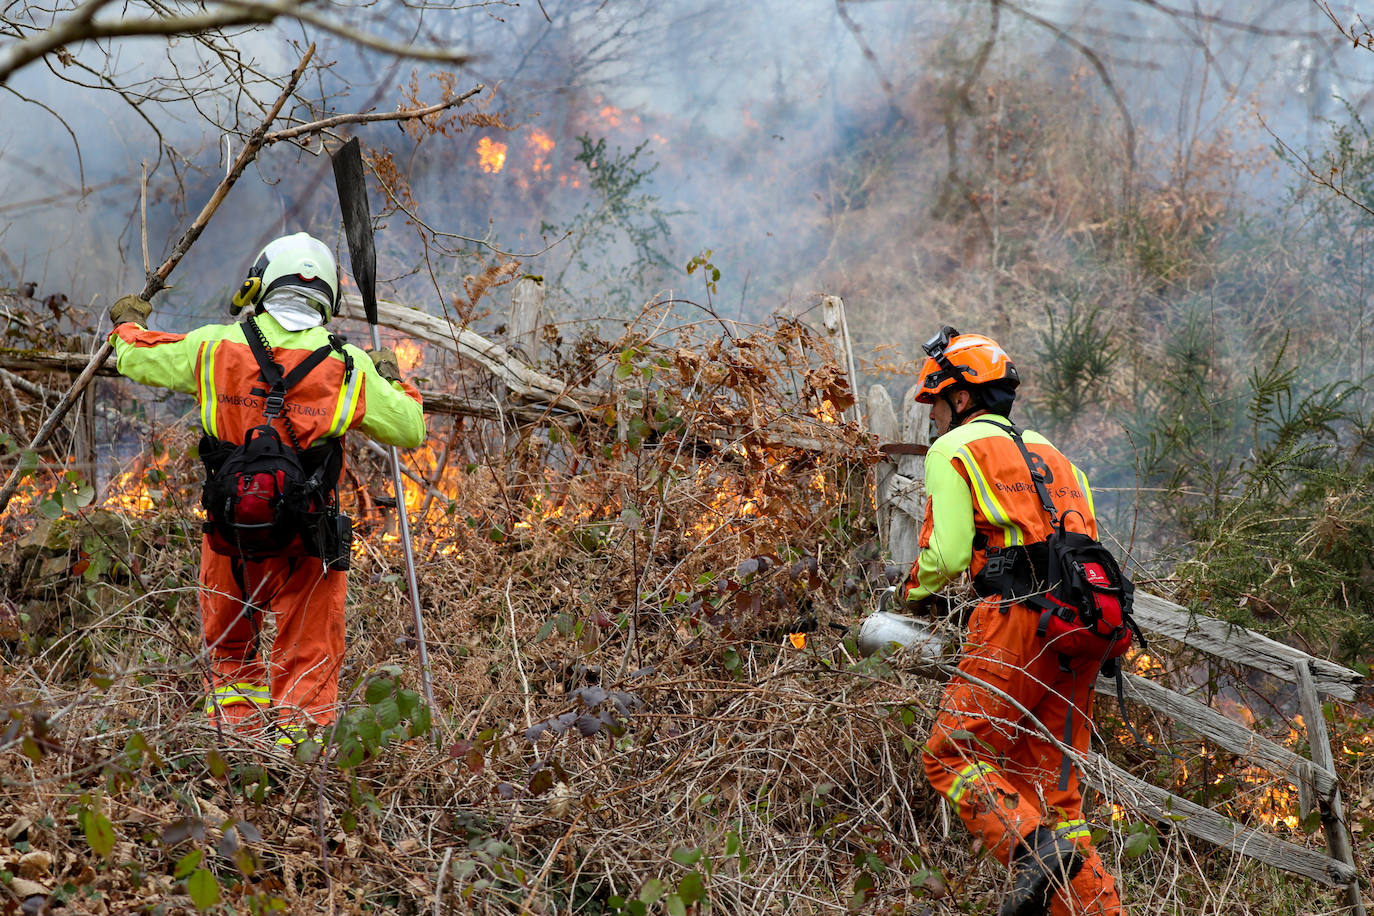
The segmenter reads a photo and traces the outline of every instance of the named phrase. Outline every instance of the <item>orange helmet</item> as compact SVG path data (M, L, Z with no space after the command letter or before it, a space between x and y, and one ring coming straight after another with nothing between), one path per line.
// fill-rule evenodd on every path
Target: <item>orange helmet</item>
M922 346L928 357L922 366L915 400L924 403L933 403L941 393L960 385L974 387L998 383L996 387L1011 392L1019 383L1019 376L1007 353L992 339L978 334L961 334L952 327L946 326Z

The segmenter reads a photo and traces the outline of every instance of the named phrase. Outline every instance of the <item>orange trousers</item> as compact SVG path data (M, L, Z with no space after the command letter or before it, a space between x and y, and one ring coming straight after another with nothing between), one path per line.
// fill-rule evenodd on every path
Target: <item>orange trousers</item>
M1072 709L1071 745L1080 752L1088 748L1093 687L1099 666L1092 660L1074 662L1072 672L1063 672L1057 653L1044 651L1043 640L1035 634L1039 614L1020 604L1001 610L997 603L984 601L978 605L970 619L961 671L989 686L985 687L955 676L947 686L922 759L931 785L949 800L970 831L1001 861L1007 864L1019 838L1046 824L1078 844L1086 862L1067 890L1051 901L1052 916L1119 916L1121 907L1115 883L1091 843L1090 832L1082 816L1082 800L1076 768L1070 772L1065 790L1059 788L1063 755L1007 697L1012 697L1061 741Z
M289 735L299 736L310 723L327 724L335 719L339 671L345 652L346 571L324 570L320 559L304 556L272 558L255 562L234 560L211 551L207 540L202 546L200 609L211 669L206 712L237 728L266 725L268 709L275 724ZM275 615L276 634L266 662L260 652L259 637L265 612ZM241 567L235 576L234 563Z

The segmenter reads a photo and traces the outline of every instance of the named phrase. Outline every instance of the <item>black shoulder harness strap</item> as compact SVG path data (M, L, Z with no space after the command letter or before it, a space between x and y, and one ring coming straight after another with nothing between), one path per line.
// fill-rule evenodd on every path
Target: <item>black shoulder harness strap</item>
M272 357L267 345L265 336L251 315L245 322L249 327L245 332L245 338L259 366L260 378L268 389L255 388L250 392L254 395L266 397L264 415L270 419L283 414L286 393L303 379L334 351L344 355L346 378L353 373L353 362L351 356L344 350L341 340L333 334L329 334L329 343L315 350L288 374L284 374L281 366Z

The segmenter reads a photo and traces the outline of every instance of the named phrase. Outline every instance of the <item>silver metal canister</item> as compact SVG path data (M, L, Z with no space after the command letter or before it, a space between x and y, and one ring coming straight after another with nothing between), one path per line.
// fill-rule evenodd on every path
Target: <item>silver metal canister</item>
M945 639L940 636L929 623L887 610L895 594L895 587L880 594L878 607L861 622L856 637L858 647L864 656L871 656L894 642L907 649L916 652L924 658L933 660L939 658L945 645Z

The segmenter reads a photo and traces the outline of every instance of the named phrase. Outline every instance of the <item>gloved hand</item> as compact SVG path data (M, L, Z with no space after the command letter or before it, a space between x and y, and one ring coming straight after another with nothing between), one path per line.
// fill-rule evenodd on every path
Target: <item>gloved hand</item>
M907 612L913 616L939 618L949 615L949 600L942 595L938 593L916 597L917 589L914 585L902 585L903 603Z
M146 326L146 321L153 308L149 302L135 295L126 295L114 302L111 306L108 313L112 323L116 326L131 321Z
M397 356L392 348L381 348L368 352L379 374L389 381L401 381L401 376Z

